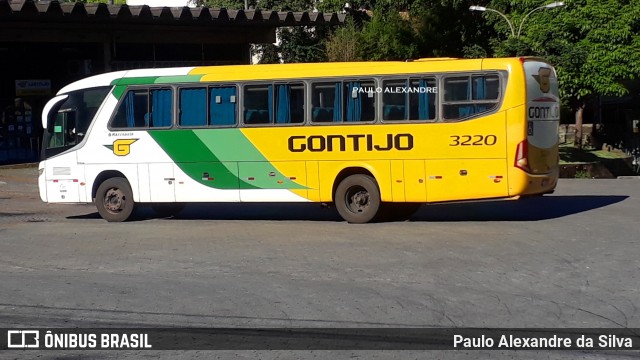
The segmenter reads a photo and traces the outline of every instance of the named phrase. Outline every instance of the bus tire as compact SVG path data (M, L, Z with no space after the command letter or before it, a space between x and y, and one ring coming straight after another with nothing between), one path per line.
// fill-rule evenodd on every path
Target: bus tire
M334 198L334 202L337 210L342 218L350 223L366 223L372 221L378 213L381 204L381 200L379 188L374 178L368 175L359 174L349 176L341 181L337 187Z
M153 203L151 206L154 211L158 217L163 218L169 217L173 217L180 213L184 209L185 205L184 203Z
M114 177L108 179L101 183L96 192L96 207L101 217L109 222L122 222L127 220L131 215L135 206L132 191L130 185L126 179L121 177Z

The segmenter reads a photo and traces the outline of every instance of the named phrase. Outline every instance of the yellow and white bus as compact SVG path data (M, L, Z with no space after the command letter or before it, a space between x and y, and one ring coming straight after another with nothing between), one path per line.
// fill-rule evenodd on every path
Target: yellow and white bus
M106 221L127 221L136 204L150 204L162 214L179 210L181 204L196 202L312 202L333 203L344 220L357 224L391 217L406 218L423 203L515 197L553 192L558 179L558 145L559 99L556 72L549 63L535 58L461 59L446 58L408 61L224 66L132 70L97 75L68 85L46 104L43 114L45 133L43 159L39 166L39 190L44 203L93 203Z

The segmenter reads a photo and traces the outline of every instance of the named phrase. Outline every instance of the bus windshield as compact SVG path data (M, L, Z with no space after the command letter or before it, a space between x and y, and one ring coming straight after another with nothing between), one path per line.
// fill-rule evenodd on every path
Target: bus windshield
M80 143L86 134L90 124L98 109L110 91L111 87L98 87L69 93L67 98L55 105L47 115L47 125L44 133L43 150L43 157L46 158L62 152Z

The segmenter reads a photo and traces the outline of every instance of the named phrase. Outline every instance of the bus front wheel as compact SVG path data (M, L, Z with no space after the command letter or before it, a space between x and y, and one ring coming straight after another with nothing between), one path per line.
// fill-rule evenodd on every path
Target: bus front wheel
M101 217L109 222L119 222L126 221L130 216L134 209L134 202L131 188L127 180L121 177L116 177L108 179L101 183L96 192L96 206Z
M368 175L360 174L355 174L347 177L341 181L336 190L334 198L336 208L343 219L350 223L366 223L373 220L380 209L381 201L379 188L375 179Z

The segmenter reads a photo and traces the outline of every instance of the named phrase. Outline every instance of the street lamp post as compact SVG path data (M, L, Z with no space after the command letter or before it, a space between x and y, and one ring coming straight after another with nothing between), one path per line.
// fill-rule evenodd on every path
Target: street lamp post
M515 31L511 21L508 19L506 15L501 12L497 10L481 6L470 6L469 9L471 11L478 11L482 12L489 11L494 12L498 14L504 18L507 22L509 26L511 31L512 37L516 37Z
M487 11L494 12L502 16L507 22L511 31L511 35L515 38L519 38L521 33L522 27L527 18L533 13L540 10L561 7L565 5L563 1L557 1L536 8L528 12L523 18L520 22L517 33L516 34L515 29L512 23L505 14L497 10L481 6L470 6L469 9L471 11L478 11L483 12Z

